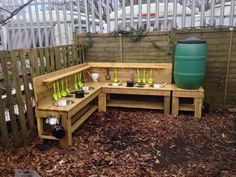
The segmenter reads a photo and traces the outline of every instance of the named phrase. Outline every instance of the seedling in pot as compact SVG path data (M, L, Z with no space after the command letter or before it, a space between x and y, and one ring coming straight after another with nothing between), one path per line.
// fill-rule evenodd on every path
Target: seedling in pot
M61 89L62 87L61 93L62 98L63 97L67 96L67 93L64 89L64 80L62 78L61 83Z
M54 100L58 100L58 98L56 88L56 84L57 83L53 82L53 98Z

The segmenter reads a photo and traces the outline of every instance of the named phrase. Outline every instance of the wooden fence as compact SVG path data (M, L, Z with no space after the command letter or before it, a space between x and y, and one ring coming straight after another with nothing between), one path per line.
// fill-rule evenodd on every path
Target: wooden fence
M2 71L0 77L1 82L0 103L0 131L1 137L0 142L3 147L7 149L11 147L19 147L28 143L28 141L36 135L36 126L34 108L34 97L32 83L32 78L36 76L44 74L75 65L83 62L84 56L84 48L80 45L68 45L66 46L61 46L45 48L26 49L6 51L0 51L0 62Z
M90 48L87 49L85 56L86 61L123 62L173 62L171 53L173 52L174 46L178 40L193 36L206 40L208 45L208 53L206 69L206 75L204 84L206 101L212 105L221 106L236 106L236 37L236 30L220 29L186 29L177 31L173 30L168 32L156 32L145 34L144 33L140 41L132 42L132 38L135 37L133 33L128 36L114 36L114 34L93 34L87 35L78 34L76 39L78 43L83 44L89 43Z

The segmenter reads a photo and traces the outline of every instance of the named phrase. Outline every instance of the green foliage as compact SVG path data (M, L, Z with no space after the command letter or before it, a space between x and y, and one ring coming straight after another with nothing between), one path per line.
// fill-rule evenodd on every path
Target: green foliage
M128 37L132 42L136 42L142 40L142 38L145 36L146 32L145 34L145 29L142 27L141 27L136 30L132 28L131 29L130 31L122 30L118 30L113 32L112 34L115 36L120 36L120 35Z
M91 37L91 33L89 32L86 34L87 37L88 38L83 41L83 44L85 51L92 47L93 45L93 41Z
M171 28L168 32L168 42L167 55L171 55L172 56L172 60L173 59L175 51L176 36L175 38L176 30L178 29L174 28Z

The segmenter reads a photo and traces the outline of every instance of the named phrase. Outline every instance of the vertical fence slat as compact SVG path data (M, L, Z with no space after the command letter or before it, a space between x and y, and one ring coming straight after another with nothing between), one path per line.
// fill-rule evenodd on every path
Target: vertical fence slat
M78 60L79 60L78 56L76 55L76 51L75 47L77 46L73 45L72 46L72 58L74 65L77 64L78 64Z
M12 131L14 143L15 147L20 147L21 143L20 138L18 135L18 128L16 118L14 111L14 102L12 92L11 82L9 72L7 68L7 63L6 56L5 58L7 52L2 51L1 53L0 51L0 63L1 61L3 75L5 86L7 98L7 102L9 113L11 125L11 129ZM0 99L2 98L0 95ZM5 114L4 117L5 119Z
M70 61L69 63L69 58L66 56L68 56L67 53L67 46L65 46L62 48L62 52L64 63L64 68L71 66L69 65Z
M77 6L78 20L78 32L81 33L82 32L82 28L81 17L80 5L80 1L77 1Z
M155 27L158 31L159 29L159 6L160 8L159 4L160 6L159 1L160 0L156 0L155 5Z
M126 28L126 13L125 4L125 0L122 0L122 26L124 31Z
M173 7L173 27L176 28L177 26L176 20L177 10L177 0L174 0Z
M168 16L168 1L164 1L164 30L167 30Z
M106 0L106 13L107 27L107 31L109 34L110 30L110 11L109 0Z
M82 56L80 62L81 63L85 62L85 50L83 45L83 43L81 47L80 45L81 53Z
M231 0L230 14L230 23L229 24L231 27L235 25L233 25L234 23L234 14L235 4L235 0Z
M95 4L94 6L94 0L91 0L91 4L92 18L92 32L95 33L96 32L95 25L95 6L94 8Z
M52 72L55 71L56 67L55 66L55 56L54 47L50 47L49 49L50 55L50 60L51 70Z
M130 0L130 27L133 28L134 28L134 0Z
M210 19L210 25L213 26L214 25L214 21L215 9L215 0L211 0L211 6Z
M39 11L38 7L37 0L33 0L35 1L35 14L36 18L37 30L39 43L39 47L42 47L42 39L40 25L39 15Z
M65 39L65 43L63 44L69 44L69 35L72 36L72 33L69 33L68 29L67 16L65 4L63 6L63 11L62 9L63 13L63 17L64 29L64 35L63 35Z
M22 13L24 24L24 34L25 32L24 39L24 47L28 47L26 48L32 47L28 44L31 44L29 42L28 35L28 31L27 27L28 29L28 24L25 22L27 22L26 18L26 14L24 10ZM24 4L24 0L21 0L21 4Z
M25 97L26 103L27 117L29 121L29 125L31 134L31 137L35 136L36 131L35 126L35 117L34 115L32 102L31 95L31 91L29 87L29 84L32 84L29 81L28 73L27 71L26 64L25 59L26 61L26 56L25 58L26 53L23 49L21 52L20 50L20 59L22 71L22 76L24 88Z
M73 0L70 0L69 4L70 8L70 12L71 24L71 31L72 33L75 32L74 18L73 6L72 1Z
M24 106L22 94L21 89L21 84L20 84L18 68L17 59L15 54L14 51L10 51L11 61L13 69L13 78L16 94L16 98L19 112L20 126L21 133L22 139L22 141L24 145L27 144L28 140L27 132L26 121L24 111Z
M85 0L85 17L86 27L86 31L89 32L90 32L89 18L89 14L91 14L89 12L87 0ZM81 22L81 24L82 24L82 23Z
M72 50L72 45L68 45L67 48L67 58L68 62L67 60L68 66L68 67L73 66L75 65L72 57L72 52L71 48Z
M182 7L182 25L181 26L182 28L185 27L186 21L186 0L183 0L182 3L183 4Z
M201 13L200 22L200 26L205 26L205 20L204 22L205 18L205 0L201 0Z
M30 49L29 53L29 57L32 70L31 68L31 71L32 77L40 76L39 75L39 67L38 60L37 49L33 48L34 49Z
M16 41L11 41L14 42L16 46L15 47L14 49L19 49L20 48L19 43L23 44L24 46L22 35L21 29L21 25L19 15L19 13L15 15L16 19L16 23L18 28L16 32ZM15 5L18 6L19 6L17 0L14 0ZM15 20L14 18L13 21Z
M147 31L150 31L150 13L151 9L150 0L147 0Z
M56 47L54 48L55 52L55 60L56 70L58 70L62 68L61 62L60 49L59 47Z
M46 69L47 73L51 72L51 68L50 61L49 56L50 58L49 54L50 56L49 52L49 48L44 48L44 51L46 63Z
M44 56L44 52L43 48L38 48L39 57L40 63L40 75L45 74L45 67Z
M138 0L138 27L141 27L142 25L142 0Z
M102 8L102 0L99 0L99 21L100 33L103 33L103 27L102 14L103 13Z
M56 40L56 45L58 45L58 43L57 42L59 42L59 44L62 44L62 34L61 36L62 32L61 28L60 19L59 9L58 5L56 5L54 6L56 10L55 9L56 13L56 23L58 32L57 37L58 35L58 39L56 39L60 41L57 41Z
M9 136L7 126L6 124L5 113L4 103L2 97L2 93L0 90L0 128L1 138L4 148L8 149L10 146ZM5 62L6 53L2 51L0 51L0 60L2 65L2 67ZM7 72L4 76L8 77L8 73ZM17 135L15 133L14 133L14 135ZM15 139L16 137L14 136L14 137ZM13 123L12 121L11 123ZM4 69L5 71L5 68ZM12 128L13 130L13 127Z
M42 39L45 39L45 46L48 47L49 45L49 38L47 26L47 23L46 18L47 20L46 15L46 14L45 10L46 11L45 5L45 1L43 0L41 0L42 12L43 21L44 31L44 38Z
M30 37L31 35L32 44L35 49L36 45L36 40L34 32L33 23L32 7L32 6L30 3L28 6L29 17L30 23L30 29L31 33Z
M10 148L10 143L8 131L5 118L5 113L4 104L2 98L2 94L0 91L0 126L1 138L3 145L3 147L7 149Z
M118 0L114 0L114 15L115 19L114 17L115 21L115 31L118 30Z
M224 19L225 5L225 0L221 0L221 2L220 9L221 7L220 12L220 23L218 24L223 25L224 23Z
M195 0L192 1L192 6L191 19L191 27L194 27L195 25L195 9L196 5L195 7L196 3Z

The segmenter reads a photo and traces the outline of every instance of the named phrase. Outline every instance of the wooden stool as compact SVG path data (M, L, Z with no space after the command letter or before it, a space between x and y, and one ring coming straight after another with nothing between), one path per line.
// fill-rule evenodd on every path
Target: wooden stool
M172 115L178 115L179 113L179 111L193 111L194 113L194 117L199 118L201 118L202 110L202 105L204 97L204 90L201 86L199 89L192 90L186 89L181 89L176 87L176 85L173 85L172 88ZM192 98L193 100L193 104L181 104L179 100L181 98Z

